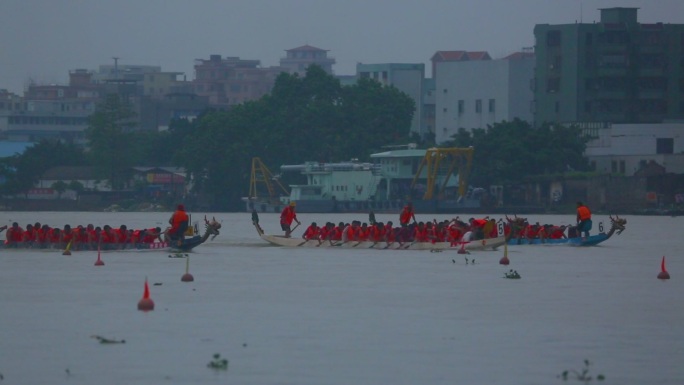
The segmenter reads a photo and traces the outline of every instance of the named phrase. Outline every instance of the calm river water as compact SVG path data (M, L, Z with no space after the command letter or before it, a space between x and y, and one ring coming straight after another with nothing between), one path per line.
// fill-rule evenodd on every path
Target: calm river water
M681 236L684 217L627 216L627 231L597 247L537 246L509 246L510 267L498 265L504 250L476 252L465 257L454 252L339 249L291 249L268 246L255 234L249 213L209 213L224 223L221 235L190 253L189 268L195 282L180 282L188 261L163 251L123 251L102 253L105 266L94 267L97 252L83 251L64 257L59 251L0 250L0 371L2 384L374 384L545 384L563 383L557 376L566 369L582 370L584 359L591 361L590 374L606 376L605 384L684 384L684 243ZM86 224L138 227L165 226L171 213L0 212L0 224L41 222L54 226ZM294 234L298 237L309 222L368 220L360 215L300 214L302 224ZM147 277L156 309L146 313L136 310ZM575 221L572 216L527 216L532 222L566 224ZM261 214L261 225L268 233L280 232L277 214ZM206 367L216 353L230 362L226 371ZM672 280L657 280L663 255ZM100 344L92 335L127 341L123 344ZM509 269L515 269L522 277L519 281L502 278ZM417 214L419 221L452 217ZM599 221L608 227L608 217L595 215L595 232ZM377 215L378 221L397 220L397 216ZM193 220L200 220L204 213L194 213Z

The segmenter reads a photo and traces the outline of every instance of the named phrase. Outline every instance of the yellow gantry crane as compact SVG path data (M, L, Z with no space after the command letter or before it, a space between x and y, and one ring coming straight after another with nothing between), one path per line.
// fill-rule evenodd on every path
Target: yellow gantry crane
M433 148L427 149L424 157L420 164L412 182L411 189L415 186L421 174L424 167L426 167L427 178L426 185L426 189L423 200L431 200L435 195L435 190L439 174L440 168L447 168L446 173L442 175L444 179L437 192L437 196L441 196L445 189L450 178L457 168L459 179L458 196L462 197L466 194L468 185L468 178L472 165L472 159L474 151L472 146L467 148Z
M267 198L270 203L275 204L279 203L279 195L278 197L273 181L285 195L289 195L289 191L273 175L259 157L254 157L252 160L251 174L250 179L250 189L248 197L255 200L259 200L258 184L261 184L265 186L269 197L262 197L262 201Z

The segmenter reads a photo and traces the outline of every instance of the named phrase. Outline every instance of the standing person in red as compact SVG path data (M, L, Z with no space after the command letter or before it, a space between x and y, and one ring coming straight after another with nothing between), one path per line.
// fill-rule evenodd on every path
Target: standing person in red
M400 225L403 227L409 226L408 225L412 219L415 224L416 221L415 216L411 202L408 202L404 207L401 212L400 215Z
M577 204L577 217L576 215L577 224L576 228L578 233L583 235L583 237L588 237L592 228L591 212L589 208L580 201Z
M294 201L291 201L288 206L287 206L282 210L280 218L281 229L285 232L285 237L289 238L292 231L291 226L292 222L296 221L298 225L301 224L297 218L295 210L296 204Z
M186 229L187 230L189 223L189 218L186 212L183 204L179 204L176 210L169 220L169 224L171 224L171 227L168 231L168 235L171 240L178 240L180 244L183 240Z

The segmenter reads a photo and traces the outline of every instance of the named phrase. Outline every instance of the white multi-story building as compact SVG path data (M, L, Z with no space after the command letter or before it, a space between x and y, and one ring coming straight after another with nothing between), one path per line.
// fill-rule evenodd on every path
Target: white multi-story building
M600 127L583 127L584 133L594 138L588 142L585 153L594 170L604 173L621 174L628 176L632 176L640 170L649 165L656 164L662 167L666 173L684 174L684 123L664 123L660 124L605 124Z
M335 59L327 56L328 50L322 49L308 45L304 45L293 49L286 50L286 57L280 59L279 65L285 71L291 74L298 74L303 77L309 65L315 64L321 67L327 74L333 74L332 66L335 64Z
M492 60L486 52L441 51L432 56L433 68L433 76L435 80L435 139L437 144L447 141L462 128L469 130L481 128L503 121L511 121L517 118L529 122L533 121L532 105L533 97L531 82L534 77L534 54L530 52L517 52L501 59Z

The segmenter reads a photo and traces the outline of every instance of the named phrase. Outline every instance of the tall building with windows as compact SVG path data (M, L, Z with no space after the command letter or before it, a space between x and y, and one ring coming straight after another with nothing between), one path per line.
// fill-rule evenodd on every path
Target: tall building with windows
M657 123L684 118L684 24L642 23L637 22L637 8L600 8L600 22L556 25L541 24L534 27L536 60L534 101L536 122L578 123L587 127L597 127L609 123Z
M247 60L236 57L227 57L223 58L219 55L210 55L209 60L197 59L194 66L195 72L195 78L192 82L194 87L194 91L197 95L208 98L209 102L212 106L227 108L251 100L255 100L270 92L278 75L285 70L280 67L261 68L259 60Z
M440 143L447 141L462 128L469 130L480 128L484 128L495 123L517 119L532 121L531 103L533 99L531 84L534 74L534 53L529 50L514 53L503 58L494 60L485 52L447 51L439 51L432 57L433 75L435 81L434 98L435 142Z

